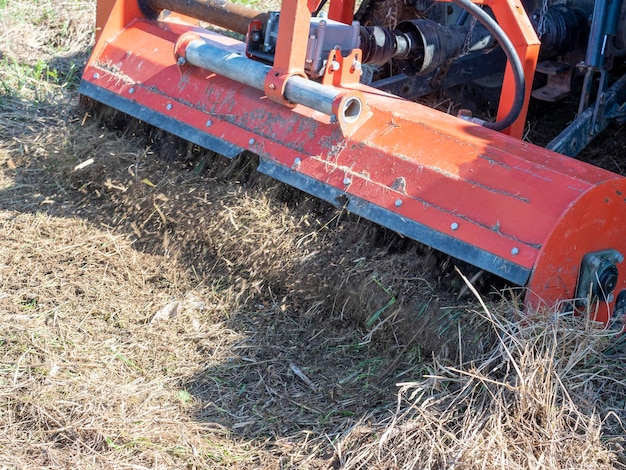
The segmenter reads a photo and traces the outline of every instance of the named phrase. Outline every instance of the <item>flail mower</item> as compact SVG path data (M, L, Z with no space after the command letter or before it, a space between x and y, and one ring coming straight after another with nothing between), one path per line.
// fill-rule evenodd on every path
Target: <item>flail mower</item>
M626 75L620 76L626 54L626 4L621 0L522 1L516 0L394 0L403 13L390 15L389 0L298 0L283 0L279 11L263 12L221 0L99 0L97 6L97 38L80 86L80 94L232 159L246 150L259 155L259 171L525 288L529 308L552 307L564 312L588 311L599 322L622 329L626 306L626 178L573 158L613 120L626 119ZM496 119L484 121L465 108L453 116L416 102L417 98L437 91L494 82L499 94ZM545 148L522 141L530 98L555 102L578 99L577 117Z

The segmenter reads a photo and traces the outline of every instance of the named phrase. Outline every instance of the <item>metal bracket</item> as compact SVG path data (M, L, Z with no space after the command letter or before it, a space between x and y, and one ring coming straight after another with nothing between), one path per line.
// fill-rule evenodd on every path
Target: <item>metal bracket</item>
M565 129L546 146L547 149L573 157L577 155L596 135L607 127L611 118L618 119L626 97L626 74L619 78L610 88L601 93L598 99L594 105L587 108ZM602 112L599 112L598 107L602 107Z
M613 293L618 282L619 271L616 265L624 261L624 256L616 250L610 249L586 254L583 258L577 287L576 296L578 302L584 304L589 301L598 300L602 302L611 302L615 299Z
M543 61L537 65L536 72L547 75L547 82L545 86L532 91L532 96L536 99L549 102L556 102L569 95L571 91L572 72L573 68L566 64L561 64L551 61Z

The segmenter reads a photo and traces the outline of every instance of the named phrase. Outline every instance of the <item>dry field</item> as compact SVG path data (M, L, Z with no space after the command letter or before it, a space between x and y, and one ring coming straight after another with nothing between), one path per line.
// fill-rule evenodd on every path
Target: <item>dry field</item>
M523 315L512 291L494 292L491 279L418 245L257 175L251 168L255 156L245 155L233 164L137 123L80 105L76 89L92 40L95 1L0 0L0 469L71 468L143 469L198 468L277 469L406 469L589 469L626 468L626 354L623 342L581 319ZM588 155L616 171L624 171L624 126L610 128Z

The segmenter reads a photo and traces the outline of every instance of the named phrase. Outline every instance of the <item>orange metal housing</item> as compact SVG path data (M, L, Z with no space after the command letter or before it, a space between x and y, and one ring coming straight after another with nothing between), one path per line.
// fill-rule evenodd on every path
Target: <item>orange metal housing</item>
M194 27L173 15L159 21L145 18L133 0L116 0L82 77L81 93L216 152L232 158L247 149L261 156L259 170L312 194L522 286L528 286L527 302L534 307L550 306L575 296L583 255L609 249L626 254L626 178L446 114L363 85L349 85L361 93L367 106L360 122L346 133L326 115L300 105L287 107L268 99L263 92L200 68L178 62L173 50L182 34L193 33L206 42L243 57L244 45L237 40ZM596 319L607 324L616 300L598 304ZM626 269L621 264L615 293L626 289Z

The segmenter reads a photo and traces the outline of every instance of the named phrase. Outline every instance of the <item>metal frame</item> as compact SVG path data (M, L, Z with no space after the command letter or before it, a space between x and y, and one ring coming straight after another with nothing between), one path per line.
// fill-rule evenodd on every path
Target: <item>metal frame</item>
M289 100L288 85L292 79L303 80L301 62L301 29L312 8L302 0L286 0L281 15L280 53L260 85L250 86L244 74L253 61L245 57L242 42L201 29L174 14L161 21L146 16L135 0L109 0L99 3L99 38L85 70L79 92L198 144L231 157L245 149L261 156L261 171L390 228L528 288L527 303L533 306L551 305L576 295L577 278L584 254L604 250L626 253L626 225L621 222L626 211L626 178L469 122L357 83L352 72L333 76L338 70L328 71L321 87L336 94L330 115ZM186 50L196 40L237 59L241 73L230 74L219 61L208 70L188 63ZM535 47L526 36L526 20L517 22L509 15L507 27L525 58L526 67L534 71ZM364 107L353 122L339 122L346 97L358 97ZM520 15L517 2L490 0L490 5L496 14ZM599 303L595 318L608 324L614 304ZM358 59L359 50L341 52L340 70ZM620 267L616 293L626 289L626 270ZM353 6L348 2L336 7L341 13ZM102 24L103 11L108 10L108 19Z

